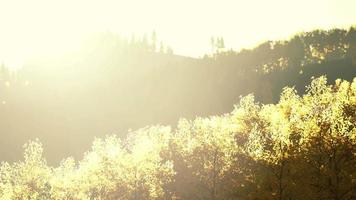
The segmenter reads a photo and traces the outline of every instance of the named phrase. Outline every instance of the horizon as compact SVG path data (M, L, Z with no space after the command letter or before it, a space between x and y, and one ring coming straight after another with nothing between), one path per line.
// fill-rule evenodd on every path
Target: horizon
M34 56L40 56L55 55L71 51L79 47L88 36L95 33L109 31L125 36L150 34L153 30L157 33L158 39L173 48L174 54L198 58L211 53L210 37L224 37L226 49L233 49L238 51L244 48L252 48L267 40L284 40L298 33L318 29L347 28L356 23L356 13L352 11L356 3L349 0L345 0L341 3L335 0L323 1L319 0L311 2L305 0L290 4L280 0L265 2L251 1L253 2L232 1L226 0L222 1L170 1L156 0L152 3L138 0L132 1L115 1L109 0L88 2L81 0L73 2L69 1L61 1L47 2L43 0L37 0L30 2L17 0L5 3L1 2L0 22L2 26L0 30L0 59L11 68L19 68L28 59Z
M269 1L257 0L244 1L240 0L88 0L0 0L0 199L57 200L65 199L80 200L147 200L166 200L276 199L283 200L312 199L356 200L356 13L356 0L319 0L311 1L273 0Z

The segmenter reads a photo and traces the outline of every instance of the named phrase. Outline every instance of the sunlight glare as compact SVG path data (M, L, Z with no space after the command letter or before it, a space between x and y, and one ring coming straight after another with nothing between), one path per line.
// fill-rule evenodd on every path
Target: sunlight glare
M0 1L0 60L12 69L21 67L30 57L45 57L51 55L75 50L86 36L95 32L110 30L128 36L134 33L139 35L156 31L160 40L171 46L176 54L197 57L209 53L210 45L209 41L212 36L220 36L224 37L227 49L234 48L234 49L249 48L264 40L285 38L296 32L320 28L330 28L348 25L356 20L356 12L345 12L353 6L344 7L339 3L335 7L335 2L331 1L327 3L321 0L311 2L306 0L295 2L288 2L281 0L274 0L266 2L254 0L248 1L235 0L207 1L199 0L195 1L181 0L155 0L151 1L135 0L130 1L118 0L87 1L83 0L72 1L68 0L56 1L36 0L30 1L18 0ZM315 16L315 7L318 7L319 14ZM303 15L299 14L303 9Z

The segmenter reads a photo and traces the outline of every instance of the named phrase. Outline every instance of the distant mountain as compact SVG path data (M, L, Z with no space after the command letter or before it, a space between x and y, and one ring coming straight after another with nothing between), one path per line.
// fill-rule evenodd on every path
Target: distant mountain
M17 160L22 152L21 146L30 139L39 138L47 150L49 161L53 162L68 155L81 155L89 146L94 137L114 133L126 133L128 128L134 129L153 124L173 125L181 117L191 119L197 116L206 116L229 112L235 103L239 101L240 96L255 93L256 99L264 103L277 102L283 86L294 86L301 93L312 77L325 74L330 82L340 78L351 81L356 75L356 30L353 26L349 30L335 29L326 31L320 30L298 34L286 41L267 41L253 49L236 52L220 49L214 54L198 59L174 55L172 50L164 45L158 46L155 39L126 39L113 34L99 35L86 44L83 50L75 54L50 58L41 58L30 61L19 71L11 74L3 65L0 70L0 130L2 138L0 142L0 155L3 160Z

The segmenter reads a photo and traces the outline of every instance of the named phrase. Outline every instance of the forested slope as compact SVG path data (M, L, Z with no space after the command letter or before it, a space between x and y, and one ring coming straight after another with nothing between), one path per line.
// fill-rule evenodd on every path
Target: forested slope
M112 33L99 34L89 40L81 50L72 54L59 56L34 58L28 61L20 71L8 72L5 62L1 67L0 94L0 131L3 138L0 142L0 154L3 160L17 160L21 154L21 145L31 139L39 138L47 149L46 156L53 162L70 155L80 158L82 154L89 146L94 137L114 133L124 137L128 129L137 129L151 124L175 125L180 117L193 119L197 116L205 116L222 114L230 111L241 95L254 94L257 101L265 103L276 103L284 86L294 86L298 93L302 94L311 77L326 75L331 84L338 78L350 81L356 76L356 30L352 27L347 30L340 29L326 30L318 30L298 34L285 41L268 41L248 50L235 51L224 49L220 44L216 49L215 53L207 55L203 58L192 58L174 55L170 47L159 43L156 35L128 39Z
M124 140L114 135L95 140L91 149L84 154L84 158L78 162L71 158L64 159L58 167L50 167L43 156L45 151L39 141L30 141L25 146L24 160L13 163L2 163L0 169L0 199L106 199L198 199L212 200L225 199L317 199L350 200L356 198L356 78L352 82L337 80L334 85L328 85L325 76L313 80L303 96L299 96L293 88L284 88L277 104L262 104L255 101L253 95L244 96L230 113L207 117L198 117L192 120L181 118L176 129L165 126L152 126L130 132Z

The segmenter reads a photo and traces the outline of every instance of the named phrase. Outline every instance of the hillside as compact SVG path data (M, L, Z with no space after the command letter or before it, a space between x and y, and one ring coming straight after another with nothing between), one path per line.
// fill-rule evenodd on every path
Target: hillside
M268 41L252 49L236 52L218 48L216 53L202 58L192 58L174 55L171 49L154 47L147 39L130 41L117 35L106 33L95 38L81 51L62 57L53 57L35 58L27 63L21 70L15 73L7 72L6 65L1 68L0 98L2 103L0 107L0 130L2 137L0 150L3 160L17 160L21 154L21 145L30 139L39 138L47 149L46 154L50 162L57 162L60 158L72 155L79 159L83 152L88 149L93 138L115 133L123 137L128 129L137 129L151 124L175 125L179 118L193 119L197 116L219 115L230 111L241 96L253 93L258 101L265 103L276 103L279 99L279 95L284 86L294 86L301 95L311 78L326 74L330 83L339 78L350 81L356 76L356 31L354 27L348 30L336 29L327 31L319 30L298 34L285 41Z
M38 140L28 142L24 148L24 160L13 163L2 163L0 169L0 199L27 199L32 200L49 199L56 200L67 199L80 200L99 199L106 200L183 199L206 200L233 199L331 199L346 200L355 199L356 178L356 78L351 82L338 79L334 85L328 85L325 76L313 80L303 96L299 96L294 89L285 87L277 104L262 104L255 102L253 95L245 96L235 107L232 112L217 116L198 117L193 120L181 119L176 129L166 126L152 126L129 132L123 140L114 135L95 140L90 148L79 162L71 158L64 159L58 167L48 166L43 154L47 151Z

